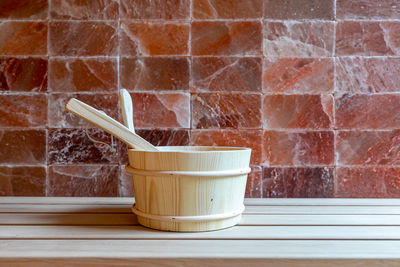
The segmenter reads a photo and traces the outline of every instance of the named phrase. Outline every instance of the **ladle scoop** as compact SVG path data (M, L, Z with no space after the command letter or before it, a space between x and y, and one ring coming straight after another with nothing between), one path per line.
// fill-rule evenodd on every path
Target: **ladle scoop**
M108 133L114 136L129 146L137 149L151 151L159 151L158 149L141 137L133 132L129 129L120 123L109 116L90 106L72 97L68 102L65 107L66 110L87 121L93 124L102 129Z

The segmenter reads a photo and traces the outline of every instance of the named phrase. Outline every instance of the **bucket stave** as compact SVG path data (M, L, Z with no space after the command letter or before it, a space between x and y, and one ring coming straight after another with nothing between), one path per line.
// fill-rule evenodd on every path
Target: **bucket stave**
M251 150L247 148L217 147L173 147L158 147L159 152L130 149L128 153L130 166L125 169L132 175L135 198L136 203L133 207L133 212L137 214L139 223L144 226L159 230L174 231L208 231L226 228L234 225L239 222L244 208L243 203L247 178L247 175L250 171L249 165Z

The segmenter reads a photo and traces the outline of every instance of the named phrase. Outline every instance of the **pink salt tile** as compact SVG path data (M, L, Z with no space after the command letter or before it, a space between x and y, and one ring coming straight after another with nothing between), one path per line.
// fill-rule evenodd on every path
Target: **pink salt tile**
M155 146L185 146L189 145L189 129L136 129L135 132L140 136ZM126 145L122 144L120 146L120 164L128 164L128 154Z
M100 0L48 0L51 1L51 7L50 14L53 19L73 19L88 20L92 19L101 20L111 20L119 18L119 7L118 0L106 0L108 1Z
M336 32L336 55L340 56L347 55L361 55L368 56L391 55L400 55L400 22L385 22L363 21L342 21L337 23Z
M137 0L133 1L129 0L121 0L121 18L140 19L189 19L190 13L190 1L184 0L155 1L149 0Z
M222 146L243 147L247 147L252 149L251 162L253 164L258 164L261 162L262 152L262 134L261 130L192 130L191 133L190 140L191 140L190 144L194 146Z
M48 196L89 197L114 197L118 196L118 187L119 167L116 165L72 165L68 166L49 166L49 183Z
M263 107L263 125L265 129L312 129L316 130L321 129L328 129L332 128L333 118L333 95L268 95L264 96Z
M370 167L366 168L352 167L349 168L345 167L341 167L336 169L336 180L335 197L344 198L400 198L400 168L396 167Z
M261 72L262 64L260 58L221 57L196 57L192 59L192 65L193 91L223 91L230 92L234 91L255 92L261 91Z
M276 198L322 198L333 197L334 191L334 169L327 167L317 167L313 168L309 167L303 168L267 168L269 167L263 169L263 197Z
M304 132L290 132L268 131L264 131L263 148L263 163L269 166L304 166L327 165L332 165L334 158L334 136L332 131Z
M48 146L48 162L51 164L112 164L118 162L119 153L112 153L109 146L103 145L105 144L94 143L86 136L85 129L67 129L64 128L60 129L49 129ZM88 130L90 136L96 140L101 141L107 144L111 144L111 140L110 135L97 128L93 128ZM113 145L118 152L118 144Z
M0 167L0 196L45 196L46 192L46 171L45 167L19 166L12 167Z
M0 19L43 19L47 18L48 8L48 0L4 0L0 2Z
M338 92L359 93L370 93L393 92L400 92L400 58L363 58L359 57L355 58L351 57L342 57L340 58L336 58L336 86Z
M166 90L189 90L189 58L172 58L149 57L145 58L120 58L120 86L129 90L141 91L142 90L155 90L159 91Z
M47 74L48 64L46 59L38 58L0 58L0 91L39 92L43 92L47 91Z
M46 164L46 134L45 130L0 130L0 164Z
M328 93L333 91L334 83L334 63L332 58L268 58L264 61L263 78L263 91L266 93L297 93L301 94Z
M132 175L125 171L125 167L123 165L120 170L120 174L118 182L118 196L121 197L133 197L134 195L132 177Z
M400 165L400 130L395 130L393 131L354 131L338 132L336 136L336 145L337 165Z
M0 55L47 55L47 34L48 28L46 23L40 22L30 22L8 21L4 21L0 23Z
M121 24L120 37L121 55L131 55L135 56L140 55L184 55L188 53L189 29L189 25L185 23L162 23L158 22L150 23L141 22L123 21Z
M334 17L334 0L282 0L278 1L274 0L265 0L264 3L264 18L273 19L283 20L294 19L311 19L332 20Z
M266 21L264 24L264 54L268 57L311 57L332 56L334 39L334 23L317 21L311 22L288 21L278 22L272 22Z
M262 14L263 0L237 0L233 1L229 0L193 0L193 8L192 6L193 17L196 19L236 19L257 18L261 18Z
M47 101L46 96L42 94L28 95L6 95L2 94L4 95L0 95L0 127L45 127L47 123Z
M254 94L209 94L203 93L201 94L193 94L191 98L192 106L192 127L197 129L220 128L261 128L261 96Z
M59 93L55 94L51 94L49 97L49 108L48 106L49 126L52 127L82 127L86 126L87 122L80 118L65 110L65 106L68 101L72 98L76 98L81 101L87 104L92 106L97 109L104 111L108 115L117 120L118 120L120 112L119 111L118 101L119 101L117 94L72 94Z
M116 59L104 58L93 58L85 59L69 58L67 59L51 59L49 65L49 86L51 91L60 92L69 92L84 91L99 92L103 91L116 92L118 87L118 80L117 76L118 64Z
M246 198L261 198L262 196L262 167L260 166L251 166L251 173L249 173L247 180L245 195Z
M341 129L389 129L400 128L400 95L392 95L388 94L376 95L360 95L346 94L338 97L335 101L335 114L336 128Z
M191 26L191 47L192 55L261 55L262 33L262 29L261 25L258 21L248 22L250 21L245 22L213 21L205 21L201 22L192 22Z
M336 16L340 19L369 19L367 20L376 19L398 19L400 16L400 2L397 0L381 0L377 1L373 0L337 0L336 6L337 6Z
M56 22L50 22L50 28L49 32L50 38L50 44L49 51L52 56L93 56L98 55L113 56L117 55L118 37L117 30L118 26L116 22L91 22L87 21L83 22L69 21L71 22L61 21Z
M134 119L135 127L142 128L155 128L159 127L182 128L190 128L190 95L178 93L158 94L135 93L131 94L133 101Z

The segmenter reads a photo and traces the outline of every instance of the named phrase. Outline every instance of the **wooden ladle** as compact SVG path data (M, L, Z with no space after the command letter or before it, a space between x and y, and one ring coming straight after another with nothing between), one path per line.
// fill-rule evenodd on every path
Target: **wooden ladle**
M91 123L102 129L108 133L114 136L126 144L130 147L142 150L155 151L159 151L158 149L141 137L133 132L129 129L120 123L109 116L90 106L72 97L68 102L65 107L66 110Z

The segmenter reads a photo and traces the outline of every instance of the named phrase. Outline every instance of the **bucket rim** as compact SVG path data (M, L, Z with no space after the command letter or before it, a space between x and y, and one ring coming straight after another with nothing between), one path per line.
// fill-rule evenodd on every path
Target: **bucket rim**
M252 150L251 148L243 147L220 146L156 146L156 148L164 149L166 148L170 148L171 150L150 151L148 150L138 149L134 149L132 148L128 149L128 152L135 152L156 153L174 153L193 154L202 153L200 154L207 153L227 153L238 152L243 151L243 152ZM193 148L194 150L184 150L181 148Z

